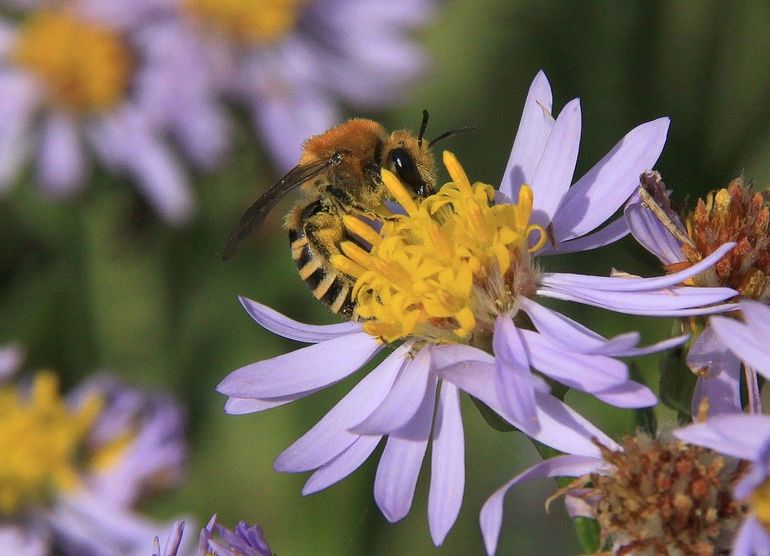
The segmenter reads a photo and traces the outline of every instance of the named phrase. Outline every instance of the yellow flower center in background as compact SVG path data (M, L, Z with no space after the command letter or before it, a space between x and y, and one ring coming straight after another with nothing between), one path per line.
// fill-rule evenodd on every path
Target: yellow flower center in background
M770 479L768 479L755 489L750 498L750 505L756 517L768 532L770 532Z
M15 386L0 387L0 451L3 455L0 471L0 515L12 514L32 504L44 502L57 492L71 489L78 485L78 470L87 437L102 408L102 399L94 394L76 408L71 407L60 397L58 378L53 372L41 372L35 377L31 392L23 393Z
M233 38L238 41L250 45L256 45L272 43L281 39L293 30L304 6L306 0L186 0L185 4L189 12L198 19L218 32Z
M378 233L355 217L345 217L345 224L349 231L372 245L369 253L353 242L342 242L343 255L332 256L331 262L339 270L357 278L353 293L358 314L365 319L364 331L389 343L411 335L434 341L466 342L475 332L492 330L497 315L514 309L516 296L534 294L535 278L529 255L543 246L546 240L545 230L541 226L530 224L533 198L531 189L525 184L520 190L517 204L494 204L494 188L482 183L470 183L463 169L452 153L444 152L444 162L452 181L444 185L439 192L425 199L413 199L395 175L384 169L382 175L385 185L408 214L389 217ZM535 244L530 247L530 235L536 231L539 236Z
M117 34L104 26L86 21L68 13L45 10L30 17L23 25L13 55L17 63L37 75L48 91L51 102L79 112L90 111L100 111L111 108L122 99L128 86L131 72L131 55Z

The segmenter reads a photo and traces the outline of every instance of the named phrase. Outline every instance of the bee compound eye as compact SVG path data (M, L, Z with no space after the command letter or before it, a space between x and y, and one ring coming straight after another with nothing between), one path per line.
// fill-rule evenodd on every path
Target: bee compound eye
M415 194L419 196L425 196L427 192L427 188L417 168L415 161L409 152L403 148L396 148L389 152L389 158L394 171L403 182L410 187Z

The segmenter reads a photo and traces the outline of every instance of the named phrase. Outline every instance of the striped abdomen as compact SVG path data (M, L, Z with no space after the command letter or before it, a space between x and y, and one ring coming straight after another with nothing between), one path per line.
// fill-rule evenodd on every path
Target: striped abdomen
M314 297L327 305L332 312L341 314L352 320L356 320L355 303L351 298L351 294L354 283L353 278L332 268L328 259L329 253L318 253L311 244L302 226L289 226L289 234L292 256L301 278L308 286Z

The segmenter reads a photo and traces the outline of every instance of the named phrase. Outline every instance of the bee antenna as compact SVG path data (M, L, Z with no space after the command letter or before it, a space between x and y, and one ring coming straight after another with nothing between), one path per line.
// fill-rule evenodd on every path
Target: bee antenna
M423 108L422 115L422 120L418 136L418 148L422 146L423 137L427 127L429 118L429 112Z
M430 140L428 145L430 149L432 147L438 142L453 136L462 134L470 132L475 130L476 128L472 126L464 126L466 127L459 128L445 132L438 136Z

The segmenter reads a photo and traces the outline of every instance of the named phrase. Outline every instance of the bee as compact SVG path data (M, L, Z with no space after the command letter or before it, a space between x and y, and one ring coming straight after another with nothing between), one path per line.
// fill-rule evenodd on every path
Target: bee
M284 223L289 235L292 256L301 278L310 289L314 297L323 302L334 312L356 320L355 303L350 295L356 279L335 269L330 262L331 255L341 253L340 244L345 241L361 242L348 234L343 224L343 216L347 214L379 221L390 214L384 202L390 197L381 179L381 169L386 168L398 176L414 197L427 197L435 192L436 183L434 159L430 149L439 141L471 128L462 128L446 132L429 141L422 141L429 119L428 111L424 111L418 136L407 130L396 130L389 134L382 125L372 120L360 118L352 119L306 140L303 145L299 163L281 178L246 210L229 236L222 250L222 259L229 259L243 239L260 225L269 212L283 196L302 185L304 199L296 204L285 217Z

